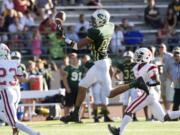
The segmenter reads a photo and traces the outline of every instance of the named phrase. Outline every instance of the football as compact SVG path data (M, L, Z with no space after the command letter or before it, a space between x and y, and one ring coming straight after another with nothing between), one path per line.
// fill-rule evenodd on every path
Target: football
M55 20L56 24L63 24L65 22L66 18L66 13L63 11L61 11L57 13L55 17Z

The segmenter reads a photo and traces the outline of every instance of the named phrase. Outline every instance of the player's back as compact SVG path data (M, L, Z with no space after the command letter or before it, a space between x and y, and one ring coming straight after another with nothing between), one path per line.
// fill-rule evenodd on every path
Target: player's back
M16 60L0 60L0 87L1 85L0 90L2 90L4 88L15 86L17 85L18 81L16 78L17 75L21 75L19 69L18 71L19 62Z

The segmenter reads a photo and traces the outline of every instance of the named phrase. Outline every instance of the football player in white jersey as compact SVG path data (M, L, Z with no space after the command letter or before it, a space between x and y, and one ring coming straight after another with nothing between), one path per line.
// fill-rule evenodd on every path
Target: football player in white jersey
M110 132L114 135L121 135L123 134L126 127L127 127L128 123L132 121L132 119L131 115L136 112L140 110L146 106L148 106L155 118L162 122L178 118L180 117L180 110L176 111L172 111L167 113L166 114L159 102L159 100L156 95L157 93L153 87L160 85L158 70L156 65L150 63L152 56L152 55L149 49L145 48L139 48L135 53L135 60L137 63L134 67L133 69L135 77L137 78L141 76L142 76L144 80L149 87L149 94L146 93L142 91L142 94L128 106L125 112L125 116L124 116L120 126L119 128L112 127L111 125L108 125L108 128Z
M14 91L15 87L19 84L18 80L23 80L22 74L23 76L23 74L20 68L19 67L19 61L15 60L11 60L10 51L10 50L5 44L1 43L0 44L0 95L1 99L0 102L1 106L0 113L0 119L1 119L10 125L13 129L13 135L18 135L18 129L30 135L40 135L40 133L33 130L24 124L18 121L16 113L16 108L15 103L16 103L18 98L16 89Z

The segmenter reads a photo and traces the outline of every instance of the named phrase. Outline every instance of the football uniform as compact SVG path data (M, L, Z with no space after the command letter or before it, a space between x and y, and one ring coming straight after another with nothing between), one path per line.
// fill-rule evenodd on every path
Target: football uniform
M68 73L68 77L67 78L68 84L71 90L71 93L66 93L65 100L65 105L70 107L74 105L76 100L78 89L78 84L79 82L82 78L84 73L84 69L83 66L79 66L75 67L71 65L67 66L66 66L64 70Z
M117 63L116 66L123 74L123 80L126 84L127 83L135 79L134 74L132 68L133 70L133 67L137 64L130 62L126 62L122 63ZM134 88L131 88L131 89L127 91L122 94L122 104L127 106L129 103L129 99L131 99L131 102L135 100L138 96L138 94L139 90Z
M1 99L1 103L3 106L1 110L5 111L7 115L7 117L11 125L14 125L16 120L15 121L16 116L16 112L17 106L19 102L20 98L20 94L19 83L17 79L16 80L16 76L22 76L22 73L19 67L19 62L16 60L1 60L0 63L0 85ZM13 104L15 105L15 108L10 106Z
M161 121L165 121L164 120L165 113L161 105L157 96L158 95L154 88L152 87L150 87L149 90L149 95L142 91L142 95L137 98L127 107L126 112L129 113L134 113L142 109L146 106L148 106L155 118L156 118ZM146 83L152 80L151 78L156 77L154 76L158 75L158 68L153 64L145 64L141 69L138 63L133 69L135 77L137 78L141 76L142 76L144 80Z
M21 68L19 68L19 62L16 60L0 60L0 92L1 102L0 100L2 107L1 105L0 117L2 120L6 122L13 127L17 128L29 134L30 135L39 135L39 133L34 131L33 130L22 123L18 121L17 116L17 109L15 104L18 103L19 98L18 97L20 93L17 93L18 90L15 90L15 87L18 86L18 82L19 83L16 77L17 76L22 76L23 74L21 70Z
M95 64L89 69L84 78L80 81L79 85L82 87L88 88L97 82L98 83L101 85L101 89L102 89L105 97L109 96L111 88L111 79L109 73L109 71L111 63L109 59L108 60L108 55L107 53L109 44L112 37L112 35L114 31L114 24L109 22L110 23L108 23L101 27L95 28L90 28L87 35L88 37L89 38L94 41L92 45L92 53L93 59Z
M89 89L92 93L93 98L94 100L94 104L108 104L108 100L106 96L103 94L103 90L101 89L101 85L98 83L96 83L92 85ZM91 60L89 60L89 62L88 60L84 66L87 72L94 64L95 63Z

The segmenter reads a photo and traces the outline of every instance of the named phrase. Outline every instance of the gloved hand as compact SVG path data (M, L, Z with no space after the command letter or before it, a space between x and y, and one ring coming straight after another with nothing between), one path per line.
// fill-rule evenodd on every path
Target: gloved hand
M67 38L65 38L65 42L71 47L73 48L71 49L78 50L78 48L77 43Z

